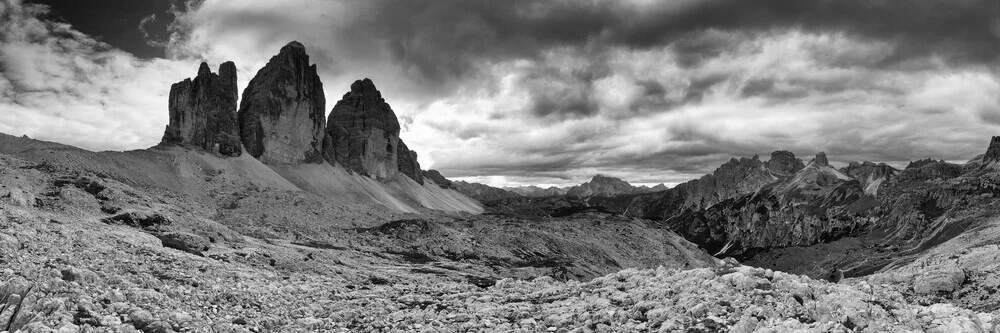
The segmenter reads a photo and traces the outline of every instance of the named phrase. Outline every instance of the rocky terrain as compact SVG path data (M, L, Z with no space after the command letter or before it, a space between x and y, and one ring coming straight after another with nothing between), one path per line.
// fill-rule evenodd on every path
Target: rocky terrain
M806 164L788 151L775 151L766 162L757 156L730 160L711 174L669 189L635 187L617 178L599 176L573 189L499 188L450 180L436 170L421 170L416 153L403 142L395 113L369 78L356 81L324 120L323 86L302 44L292 42L282 48L249 84L237 111L234 63L223 63L215 74L203 63L196 77L173 85L169 98L169 121L160 146L127 152L92 152L56 143L0 134L0 332L654 332L1000 332L998 217L1000 138L994 138L985 154L963 164L921 159L900 170L884 164L856 162L838 169L821 152Z

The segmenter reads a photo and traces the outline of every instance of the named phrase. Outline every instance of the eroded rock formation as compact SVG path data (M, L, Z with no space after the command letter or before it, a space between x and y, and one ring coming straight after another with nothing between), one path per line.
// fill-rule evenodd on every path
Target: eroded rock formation
M186 79L171 86L169 97L169 121L162 139L163 143L195 146L205 150L229 156L240 156L242 153L236 109L237 96L236 69L233 62L227 62L220 65L218 74L212 73L207 63L202 63L197 76L193 79Z
M983 158L983 164L989 164L994 163L1000 160L1000 136L993 136L990 143L986 153Z
M382 97L371 80L366 78L353 83L349 92L335 105L328 118L327 136L324 142L323 153L324 158L331 163L337 163L352 171L378 179L390 178L399 172L398 149L400 126L395 114Z
M397 150L397 160L398 168L400 172L414 180L420 184L424 184L423 177L417 158L417 153L409 149L402 140L399 140Z
M309 65L309 58L303 45L293 41L282 48L255 76L244 91L238 114L241 133L241 140L248 153L265 163L274 164L290 164L316 162L322 162L322 145L325 134L325 98L321 81L317 73L316 65Z

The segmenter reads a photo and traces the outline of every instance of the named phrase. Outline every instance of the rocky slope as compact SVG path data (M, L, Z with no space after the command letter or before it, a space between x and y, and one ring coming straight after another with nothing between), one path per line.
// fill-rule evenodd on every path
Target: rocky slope
M431 181L438 186L442 188L451 189L456 188L452 181L444 177L441 173L436 170L426 170L421 173L424 178Z
M326 128L325 109L325 99L322 83L316 71L316 65L310 65L308 56L303 45L294 41L281 48L279 53L271 58L265 67L260 69L244 91L238 113L241 141L249 154L267 164L292 164L310 162L322 162L321 150Z
M218 74L212 73L207 63L202 63L194 80L186 79L171 86L168 105L169 121L162 139L162 143L186 145L196 147L228 156L240 156L241 152L239 125L236 119L237 81L235 65L230 61L220 65Z

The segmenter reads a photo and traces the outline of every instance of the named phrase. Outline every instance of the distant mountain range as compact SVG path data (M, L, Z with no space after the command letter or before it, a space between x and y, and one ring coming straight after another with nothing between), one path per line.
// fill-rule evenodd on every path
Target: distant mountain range
M522 197L537 198L564 196L572 198L583 199L593 197L605 197L629 194L647 193L668 190L664 184L660 184L653 187L643 186L636 187L618 178L597 174L589 181L576 186L562 188L554 187L543 188L536 186L505 187L499 188L477 183L455 182L458 191L482 202L488 202L498 200Z

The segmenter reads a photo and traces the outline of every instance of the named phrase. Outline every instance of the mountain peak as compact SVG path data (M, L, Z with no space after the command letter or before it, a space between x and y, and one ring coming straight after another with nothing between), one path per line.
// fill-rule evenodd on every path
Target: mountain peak
M210 74L212 73L210 68L207 62L202 62L200 65L199 70L197 75L200 76L206 74Z
M829 166L829 163L826 155L825 152L820 152L818 153L817 153L813 161L813 163L819 166Z
M284 164L317 163L323 161L321 152L325 133L325 120L326 102L322 83L313 66L308 66L309 58L303 46L296 41L285 46L260 69L244 90L238 113L241 126L241 141L249 154L267 164Z
M171 86L168 99L169 122L162 138L162 143L197 146L204 150L211 151L228 156L240 156L242 152L239 136L239 127L236 113L237 93L235 65L230 61L220 65L218 76L212 73L207 63L201 62L198 74L194 79L186 79Z
M614 177L607 176L603 174L596 174L593 178L592 176L591 182L598 182L617 181L621 181L621 179Z
M796 158L792 152L782 150L771 152L770 160L766 164L767 168L773 173L779 175L786 176L794 174L805 167L800 159Z
M997 161L1000 161L1000 136L993 136L990 143L986 153L983 158L983 163L986 164Z
M305 46L297 41L293 41L283 46L279 51L279 56L282 55L297 57L305 57L307 63L308 57L306 54Z

